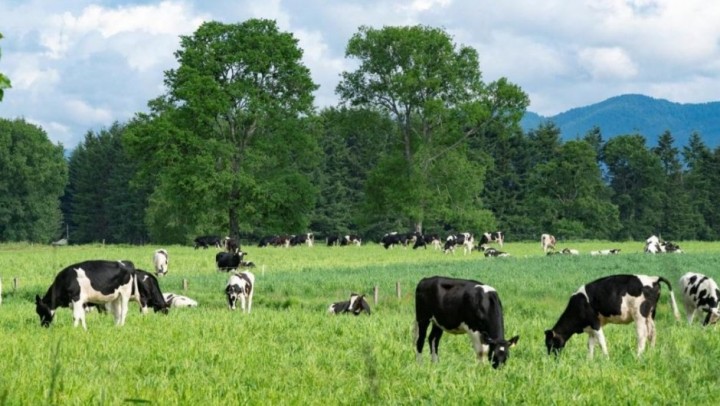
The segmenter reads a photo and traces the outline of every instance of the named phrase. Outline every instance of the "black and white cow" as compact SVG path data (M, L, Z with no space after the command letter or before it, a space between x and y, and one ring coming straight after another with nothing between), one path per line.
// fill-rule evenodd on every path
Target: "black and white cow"
M420 247L427 249L428 244L434 247L433 248L437 250L441 249L441 241L439 235L435 234L425 234L416 239L412 249L416 249Z
M172 308L177 308L196 307L198 306L198 302L186 296L180 295L173 293L164 293L163 296L168 305Z
M132 265L119 261L89 260L68 266L58 273L43 298L36 294L36 312L39 316L42 326L49 327L54 317L57 307L72 307L75 328L80 324L87 330L84 305L88 303L102 304L109 303L117 326L124 325L128 310L128 301L134 297L137 301L138 289L136 275L136 271Z
M380 242L386 250L397 245L407 246L408 239L407 234L395 232L391 232L386 234L382 237Z
M481 235L478 247L482 250L488 245L493 242L498 244L502 249L504 242L504 234L500 230L495 232L486 232Z
M341 246L345 246L352 245L359 246L362 244L362 240L360 236L355 234L347 234L349 235L344 235L340 240L340 244Z
M291 237L289 242L290 246L296 246L304 244L311 248L314 244L314 233L306 233L304 234L294 235Z
M620 249L604 249L606 250L601 250L591 251L590 254L592 256L598 256L617 255L622 250Z
M237 301L240 300L242 311L249 313L251 312L255 278L253 273L246 271L245 272L235 273L231 274L227 283L225 291L230 311L231 310L235 310Z
M486 247L484 251L484 256L487 257L507 257L510 255L506 252L502 251L500 251L492 247Z
M370 307L363 295L360 295L355 293L351 293L349 300L340 302L336 302L330 305L328 309L328 313L339 314L350 313L355 315L359 315L363 312L367 313L369 316L371 313Z
M439 343L444 331L454 334L468 333L479 361L487 356L493 367L497 368L506 362L509 357L509 349L517 343L519 336L515 336L509 340L505 340L503 311L500 299L495 289L478 281L435 276L422 279L417 285L415 293L415 304L416 316L415 333L416 357L420 361L428 326L432 323L432 328L428 340L432 362L438 361L438 353Z
M609 356L602 326L609 324L627 324L634 321L636 326L638 355L642 354L648 340L654 347L656 336L654 320L658 301L660 296L660 282L665 283L670 291L671 304L675 318L679 320L679 314L670 282L664 277L640 275L612 275L594 281L582 286L572 295L566 308L553 328L545 331L545 341L548 354L553 353L558 354L574 334L587 333L589 356L593 357L595 344L599 344L604 355Z
M150 273L141 269L136 269L137 286L139 292L139 296L132 299L139 302L141 313L146 314L148 313L148 309L151 308L156 312L160 312L164 314L168 314L169 305L165 300L160 288L159 283L156 277ZM126 263L129 261L124 261L122 262Z
M248 254L242 251L239 251L234 253L226 252L220 252L216 254L216 260L217 270L226 272L236 270L244 264L243 257ZM247 264L252 264L251 266L255 265L251 263L244 263Z
M222 244L226 252L232 253L236 252L240 250L240 243L239 245L238 239L227 236L224 239Z
M668 241L664 241L660 240L657 236L653 235L647 239L644 249L645 253L655 254L660 253L682 253L682 251L678 245Z
M219 236L211 235L206 235L204 236L200 236L194 239L194 248L196 249L200 247L206 249L211 246L215 246L217 248L221 248L222 244L222 240Z
M154 252L153 259L153 263L155 270L157 276L163 276L167 274L168 270L169 258L167 250L163 249L159 249Z
M707 313L702 325L715 324L720 318L720 312L718 308L720 297L720 291L715 281L703 274L688 272L681 277L679 281L683 294L683 300L688 323L691 324L695 315L699 311Z
M473 235L467 232L450 235L446 238L443 250L444 254L449 252L454 254L455 246L463 246L463 250L464 254L471 253L474 245L474 240Z
M555 249L556 239L553 235L549 234L542 234L541 237L541 246L543 250L544 253L546 253L550 250L554 250Z

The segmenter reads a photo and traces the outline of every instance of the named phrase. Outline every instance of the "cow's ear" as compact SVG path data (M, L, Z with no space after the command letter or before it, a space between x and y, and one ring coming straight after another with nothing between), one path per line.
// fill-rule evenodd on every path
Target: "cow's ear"
M513 337L508 341L509 347L509 348L513 348L517 343L519 339L519 335L517 335Z
M41 302L41 298L39 297L40 296L36 294L36 296L35 301L36 305L40 303Z

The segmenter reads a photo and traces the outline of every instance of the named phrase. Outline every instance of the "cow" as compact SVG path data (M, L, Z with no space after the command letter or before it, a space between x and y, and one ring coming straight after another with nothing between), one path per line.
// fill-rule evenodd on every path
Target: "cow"
M561 255L579 255L579 251L575 249L563 248L565 249L563 249L559 251L549 251L545 254L548 256Z
M72 307L74 326L82 325L83 329L87 330L84 305L88 303L102 304L109 303L117 326L124 325L128 310L128 302L134 296L137 301L138 289L135 268L130 264L119 261L90 260L70 265L60 271L42 299L36 294L36 312L40 318L41 326L49 327L52 322L57 308L62 307Z
M274 243L278 238L279 240L279 236L275 235L271 236L266 236L261 238L258 244L258 247L265 247L270 245L274 245Z
M486 232L481 235L478 247L482 250L489 244L494 242L499 244L502 249L504 242L504 234L500 231L495 232Z
M396 245L402 245L406 247L408 239L407 234L400 233L396 232L391 232L386 234L382 237L380 242L383 246L386 249L394 247Z
M441 241L439 235L435 234L425 234L417 238L413 246L413 249L416 249L420 247L427 249L427 245L432 245L434 249L438 250L441 249Z
M244 261L243 260L244 256L248 253L241 251L234 253L224 252L220 252L216 254L216 262L217 270L226 272L236 270L243 265Z
M197 249L201 247L206 250L210 246L214 246L217 248L221 248L222 241L219 236L211 235L206 235L204 236L199 236L194 239L194 248Z
M289 242L290 246L295 246L304 244L311 248L314 244L314 233L305 233L307 234L294 235L291 237Z
M627 324L635 321L637 336L637 354L642 355L648 340L654 347L656 336L654 319L660 294L660 281L668 286L674 317L678 320L679 314L670 282L665 278L658 276L634 275L614 275L601 278L582 286L571 296L566 308L552 329L545 331L545 342L548 353L559 354L573 334L588 333L589 358L593 357L595 344L599 344L605 356L609 356L603 329L605 324Z
M592 256L598 256L617 255L622 250L620 249L604 249L606 250L601 250L591 251L590 254Z
M141 269L136 269L137 284L139 295L132 300L139 301L141 313L146 314L150 307L156 312L160 312L164 314L168 314L169 305L165 300L160 288L159 283L156 277L150 273ZM128 261L122 261L126 263Z
M254 284L255 278L253 273L246 271L238 273L232 273L227 283L225 291L230 311L231 310L235 310L237 301L240 300L242 311L249 314L251 312L253 293L254 295Z
M462 245L464 254L471 253L474 245L474 239L472 234L466 232L453 235L449 235L446 240L443 250L444 254L450 252L454 254L455 247L458 245Z
M155 270L157 276L163 276L167 274L168 270L169 257L167 250L163 249L159 249L154 252L153 259L153 263Z
M428 325L433 324L428 340L432 361L437 363L439 343L443 333L460 334L467 333L470 337L479 362L486 355L494 369L504 364L509 357L509 349L516 345L520 336L515 336L509 340L505 340L503 311L501 302L496 289L477 281L437 276L422 279L418 284L415 293L415 308L416 312L415 335L416 357L420 362Z
M544 253L548 253L548 250L553 250L555 249L556 239L553 235L549 234L542 234L541 237L541 246L542 248Z
M164 293L163 295L165 300L170 308L198 307L198 302L186 296L179 295L172 293Z
M678 245L668 241L664 241L660 240L657 236L653 235L647 239L643 252L653 254L660 253L682 253L682 251Z
M707 276L698 273L688 272L681 277L679 281L683 294L683 300L688 324L692 324L695 314L701 311L707 313L702 325L715 324L720 318L720 312L718 308L720 297L720 291L715 281Z
M485 257L507 257L510 255L506 252L500 251L492 247L489 247L485 248L484 253L483 253Z
M366 300L365 301L364 295L360 295L355 293L351 293L349 300L340 302L336 302L330 305L328 309L328 313L337 314L342 314L349 313L353 314L357 316L364 312L370 315L371 313L370 307Z
M359 235L353 234L347 234L349 235L344 235L340 240L340 245L343 246L354 245L359 246L362 244L362 240Z
M234 253L240 250L240 245L237 239L226 236L223 241L223 248L224 246L226 252L233 253Z

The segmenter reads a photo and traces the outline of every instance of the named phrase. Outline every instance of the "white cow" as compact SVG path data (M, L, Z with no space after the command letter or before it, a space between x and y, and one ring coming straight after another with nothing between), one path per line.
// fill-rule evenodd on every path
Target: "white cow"
M252 301L254 290L254 283L255 279L254 274L248 271L231 274L226 286L226 293L228 304L230 310L236 310L236 301L240 300L243 312L251 313Z
M172 293L164 293L163 295L166 301L170 307L178 308L185 307L198 307L198 302L186 296L179 295Z
M554 250L556 242L556 240L554 236L550 234L542 234L541 237L541 246L543 250L544 253L547 253L549 249L550 250Z
M169 258L167 250L163 249L159 249L154 252L153 261L155 271L158 276L162 276L167 275L168 269Z

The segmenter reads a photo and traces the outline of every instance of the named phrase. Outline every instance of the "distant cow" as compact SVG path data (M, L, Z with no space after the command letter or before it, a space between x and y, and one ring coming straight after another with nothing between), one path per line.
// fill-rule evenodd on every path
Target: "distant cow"
M216 260L217 270L226 272L236 270L243 265L243 258L247 253L240 251L234 253L224 252L220 252L216 254Z
M340 244L341 246L354 245L359 246L362 244L362 240L359 235L353 234L347 234L349 235L344 235L340 240Z
M620 249L607 249L605 250L592 251L591 250L590 255L595 256L601 256L614 255L618 254L622 250Z
M135 298L140 304L140 309L143 314L147 313L149 308L152 308L156 312L160 312L167 315L169 306L165 300L160 288L159 283L156 277L150 273L140 269L136 269L137 285L139 293L139 298Z
M174 294L175 293L164 293L163 296L169 307L173 308L198 307L198 302L186 296Z
M682 251L678 245L668 241L664 241L660 240L657 236L653 235L647 239L644 249L644 252L653 254L662 253L682 253Z
M556 239L553 235L549 234L542 234L541 237L541 246L542 248L544 253L548 253L548 250L553 250L555 249Z
M246 271L245 272L235 273L231 274L227 283L225 291L230 311L231 310L235 310L237 301L240 300L242 312L250 313L251 311L253 294L254 294L254 286L255 278L253 273Z
M351 293L349 300L340 302L336 302L330 305L328 311L329 313L338 314L351 313L349 314L359 315L363 312L367 313L369 316L371 313L370 307L363 295L360 295L355 293Z
M474 239L472 234L466 232L453 235L449 235L446 239L443 250L445 254L449 252L454 253L455 247L458 246L463 246L463 250L464 254L471 253L474 245Z
M194 248L196 249L200 247L206 249L211 246L215 246L217 248L221 248L222 241L219 236L209 235L201 236L194 239Z
M593 356L595 344L599 344L604 355L609 356L603 330L603 326L609 323L616 324L627 324L635 321L637 333L637 347L638 355L643 353L648 339L653 346L656 338L654 318L660 294L660 282L665 283L670 291L671 304L675 318L679 320L679 314L670 282L664 277L640 275L614 275L598 279L582 286L572 295L566 308L553 328L545 331L545 341L548 354L553 353L558 354L573 335L588 332L588 341L589 357Z
M579 251L575 249L563 248L565 249L563 249L559 251L549 251L545 254L548 256L561 255L579 255Z
M510 255L506 252L500 251L492 247L489 247L485 248L484 253L483 253L485 257L507 257Z
M102 304L109 303L117 326L124 325L128 310L128 302L137 292L136 272L133 266L119 261L90 260L70 265L60 271L42 299L36 294L36 311L40 318L41 326L48 327L52 323L56 309L60 307L72 307L74 326L82 325L87 330L84 305L88 303Z
M695 314L701 311L706 313L703 323L703 325L714 324L720 319L719 303L720 293L718 286L714 280L702 274L689 272L681 277L679 282L683 293L683 300L688 323L691 324L694 318Z
M153 259L153 263L155 271L158 276L163 276L167 274L168 270L169 258L167 250L163 249L159 249L154 252Z
M416 249L420 247L427 249L427 245L432 245L434 249L438 250L441 249L441 241L439 235L435 234L425 234L416 239L412 249Z
M391 248L397 245L407 246L408 239L407 234L395 232L391 232L384 235L381 239L381 243L385 249Z
M306 233L304 234L294 235L291 237L289 242L290 246L296 246L304 244L311 248L314 244L314 237L313 233Z
M226 252L232 253L236 252L240 250L240 245L237 239L228 236L224 238L223 242L223 246Z
M439 343L444 331L454 334L467 333L470 337L479 362L486 355L493 367L497 368L505 363L509 357L509 349L517 343L519 336L515 336L509 340L505 340L503 311L500 299L495 289L478 281L436 276L422 279L417 285L415 293L415 308L416 312L415 339L417 360L421 360L421 355L428 326L432 323L432 328L428 340L432 361L437 363Z
M487 232L483 233L480 237L479 246L482 250L489 244L494 242L499 244L502 249L504 241L504 234L500 230L495 232Z

